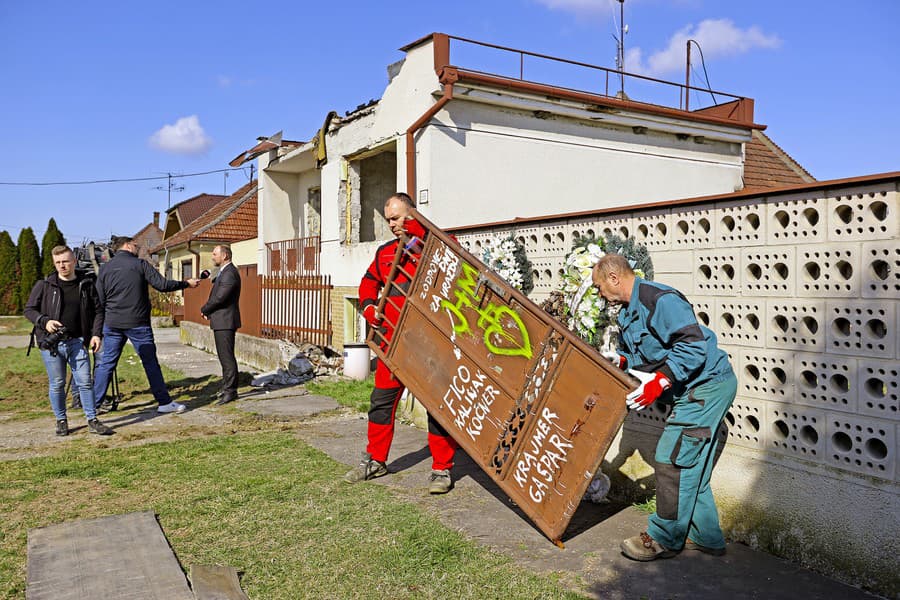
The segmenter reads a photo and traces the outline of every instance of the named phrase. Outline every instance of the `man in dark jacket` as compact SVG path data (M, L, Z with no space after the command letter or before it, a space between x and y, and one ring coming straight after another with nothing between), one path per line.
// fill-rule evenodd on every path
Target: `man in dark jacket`
M103 335L104 339L103 350L95 371L94 396L98 407L103 401L111 373L115 368L126 340L131 342L141 361L160 413L183 412L186 407L172 400L165 383L157 357L150 317L150 304L148 284L162 292L171 292L198 285L199 279L180 281L166 279L145 260L138 258L138 248L131 237L114 237L113 244L114 255L100 270L97 282L97 291L104 313Z
M51 251L56 272L36 283L25 306L24 316L35 325L34 334L47 371L49 382L49 399L56 418L56 435L66 436L69 432L66 410L66 364L71 367L74 385L78 388L89 432L101 435L111 435L113 431L97 419L91 379L91 368L88 350L95 352L100 349L103 315L92 277L78 274L75 269L75 255L68 246L56 246Z
M232 253L228 246L218 245L213 249L212 258L214 265L220 269L214 281L208 300L201 308L201 314L209 320L214 336L217 354L222 368L223 384L220 398L216 404L225 404L237 399L237 381L238 369L234 351L236 331L241 325L239 302L241 287L241 281L238 269L231 263Z

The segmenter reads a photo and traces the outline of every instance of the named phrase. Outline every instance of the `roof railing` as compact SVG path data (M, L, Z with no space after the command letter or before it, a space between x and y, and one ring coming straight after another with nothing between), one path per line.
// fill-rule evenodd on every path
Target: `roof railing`
M694 111L727 103L751 100L744 97L703 87L688 85L572 60L451 35L433 33L435 49L435 68L455 66L466 71L533 84L548 84L559 89L660 106L688 111L688 105L705 99L709 103L700 105ZM563 84L548 80L555 68L559 73L569 68L569 81ZM502 54L492 58L487 55L476 57L477 51L471 47L498 51ZM471 68L470 58L480 62L477 58L486 59L490 64L482 68ZM677 94L677 103L673 101L664 90L674 90ZM688 95L695 92L693 101ZM501 67L506 73L496 72ZM503 58L512 57L512 62Z

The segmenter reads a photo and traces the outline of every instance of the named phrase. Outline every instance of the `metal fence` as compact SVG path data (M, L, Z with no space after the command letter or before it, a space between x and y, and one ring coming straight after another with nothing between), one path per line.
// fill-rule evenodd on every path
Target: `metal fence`
M285 339L295 343L308 342L322 346L329 345L332 339L331 304L331 293L332 287L330 275L307 275L305 276L279 276L259 277L261 300L261 313L260 336L265 338Z

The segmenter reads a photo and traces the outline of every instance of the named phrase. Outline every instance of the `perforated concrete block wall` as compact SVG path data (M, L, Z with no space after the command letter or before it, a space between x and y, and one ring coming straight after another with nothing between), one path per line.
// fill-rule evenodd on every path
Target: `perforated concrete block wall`
M826 325L825 300L798 300L777 298L766 300L764 317L767 328L764 346L774 348L820 352L825 350Z
M848 185L768 197L763 195L732 201L598 215L549 222L517 231L526 243L534 267L535 289L531 297L541 300L559 286L563 258L577 238L612 231L645 244L650 251L658 281L675 286L691 300L698 321L714 331L722 348L728 353L739 380L738 395L722 430L728 444L762 451L757 456L783 462L796 457L798 473L806 470L807 461L863 476L898 481L897 443L900 429L900 231L900 196L896 180L878 184ZM661 406L630 414L625 426L656 430L664 427L667 410Z
M548 224L542 227L540 232L539 245L540 256L549 257L564 257L567 252L571 249L571 241L568 235L568 228L565 223L561 222L560 223Z
M631 214L614 217L601 217L598 222L598 226L599 232L603 235L607 235L613 233L623 238L627 238L631 237L632 227L632 223Z
M716 223L715 243L716 247L749 246L758 246L766 244L766 229L765 206L752 200L744 200L736 202L718 203L713 212Z
M528 257L537 257L542 255L540 243L541 228L536 226L526 227L517 228L514 233L515 238L522 244Z
M569 220L565 222L567 237L567 244L564 255L569 252L574 245L576 241L582 238L593 239L597 237L599 230L599 221L597 217L591 218L582 218Z
M651 254L669 249L670 245L671 214L669 210L656 210L637 213L632 218L633 233L632 237L647 248Z
M694 249L711 248L715 246L713 223L713 216L708 208L678 208L671 211L671 244L673 249Z

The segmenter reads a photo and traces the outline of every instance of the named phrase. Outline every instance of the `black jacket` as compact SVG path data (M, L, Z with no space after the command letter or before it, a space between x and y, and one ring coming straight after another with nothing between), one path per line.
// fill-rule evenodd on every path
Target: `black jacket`
M241 280L238 270L231 262L223 267L213 283L209 298L201 309L201 313L207 316L210 321L210 325L213 330L237 330L241 325L241 320L239 308L239 301L241 289Z
M173 292L188 287L187 282L166 279L146 261L127 251L119 250L100 270L97 283L97 290L104 313L104 322L106 326L121 329L128 329L140 326L149 326L151 309L148 284L161 292Z
M24 316L35 325L35 341L39 345L48 334L45 328L48 320L59 320L62 313L62 290L59 283L59 277L57 273L52 273L43 280L38 281L33 288L24 309ZM101 337L104 318L98 295L95 288L93 276L76 275L79 282L80 316L84 344L86 348L92 336Z

